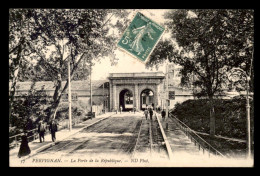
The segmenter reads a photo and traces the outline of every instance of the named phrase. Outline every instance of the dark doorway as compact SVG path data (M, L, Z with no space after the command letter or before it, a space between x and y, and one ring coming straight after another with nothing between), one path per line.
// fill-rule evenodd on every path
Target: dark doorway
M121 105L122 106L122 110L125 111L131 111L133 108L133 93L130 91L126 89L125 89L121 91L119 95L119 110Z
M140 95L141 95L140 98L140 109L143 110L146 108L151 107L153 107L154 110L154 95L153 91L149 89L146 89L142 91Z

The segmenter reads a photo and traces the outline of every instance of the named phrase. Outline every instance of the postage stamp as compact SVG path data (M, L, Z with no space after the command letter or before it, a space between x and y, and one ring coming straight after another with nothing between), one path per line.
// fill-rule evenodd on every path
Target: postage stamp
M129 26L125 31L122 37L118 43L119 48L120 48L128 52L133 56L137 58L144 63L148 61L149 56L160 39L165 29L165 28L143 15L142 13L138 12Z

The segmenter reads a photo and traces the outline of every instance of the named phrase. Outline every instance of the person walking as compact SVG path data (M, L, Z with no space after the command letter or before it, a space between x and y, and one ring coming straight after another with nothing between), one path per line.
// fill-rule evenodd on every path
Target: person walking
M56 140L56 133L58 129L57 123L53 118L50 124L49 129L49 130L51 133L52 141L55 142Z
M150 114L150 119L152 120L153 113L153 109L151 108L149 112Z
M136 111L136 107L133 108L134 113L134 115Z
M148 116L148 112L147 107L144 111L144 114L147 121Z
M39 121L38 130L40 141L41 144L43 140L44 143L44 136L46 129L45 122L44 124L43 120L41 120Z
M166 113L164 109L163 110L161 113L162 119L165 120Z
M120 115L122 112L122 106L120 106Z
M21 137L21 144L19 149L18 156L20 158L23 156L29 155L31 152L31 151L28 144L27 132L25 132Z

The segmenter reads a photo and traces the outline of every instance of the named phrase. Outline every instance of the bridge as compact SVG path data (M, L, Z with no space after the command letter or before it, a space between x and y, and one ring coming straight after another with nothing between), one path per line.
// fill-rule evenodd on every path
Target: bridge
M192 135L192 132L174 117L170 116L166 128L166 121L162 119L159 113L155 112L152 120L145 118L142 111L137 112L111 112L100 115L95 118L84 121L74 125L71 133L67 128L57 131L57 141L52 143L50 134L45 136L45 141L40 143L36 132L36 138L29 143L31 150L31 154L21 158L16 157L20 146L10 149L10 166L47 166L51 167L55 166L72 167L99 167L163 167L194 166L226 166L231 163L229 159L211 146L205 143ZM238 161L237 163L231 162L236 166L240 166ZM245 166L245 163L240 163L241 165Z
M156 107L163 107L165 103L163 97L159 93L165 91L165 75L161 72L142 72L140 73L110 73L107 82L106 80L95 83L96 87L93 92L96 92L93 101L102 102L104 99L106 111L99 112L95 118L82 121L72 120L73 124L72 131L69 131L67 122L60 123L59 129L56 142L52 142L50 134L46 134L45 141L41 144L38 138L38 134L36 129L31 130L28 137L31 154L21 158L17 157L21 140L21 134L9 137L10 147L9 153L10 157L10 166L76 166L89 167L94 166L111 167L133 167L152 167L193 166L244 166L252 164L239 160L232 161L204 140L195 132L174 116L170 116L166 120L162 120L160 113ZM87 103L86 82L75 82L74 86L72 90L77 93L79 99ZM194 97L189 93L174 87L176 97L175 102L180 102ZM146 107L153 108L154 114L152 120L145 118L143 111ZM51 97L51 86L45 82L38 85L47 85ZM20 92L26 90L24 86L29 84L20 84L24 88ZM135 107L136 112L132 111Z

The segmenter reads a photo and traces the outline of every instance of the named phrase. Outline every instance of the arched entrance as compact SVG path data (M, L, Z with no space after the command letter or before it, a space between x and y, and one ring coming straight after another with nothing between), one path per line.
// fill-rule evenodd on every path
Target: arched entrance
M130 90L126 89L125 89L121 91L119 95L119 109L121 105L122 106L122 110L125 111L129 111L133 109L133 94Z
M142 91L140 95L140 109L143 110L147 107L148 107L152 106L154 109L154 93L153 91L149 89L146 89Z

